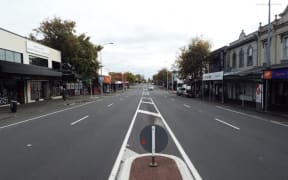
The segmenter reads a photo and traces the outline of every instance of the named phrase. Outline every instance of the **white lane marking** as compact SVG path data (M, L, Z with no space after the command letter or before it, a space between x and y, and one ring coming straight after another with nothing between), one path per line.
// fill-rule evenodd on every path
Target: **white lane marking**
M148 115L157 116L155 117L159 117L161 116L157 113L152 112L143 110L139 110L136 112Z
M123 155L129 138L137 116L137 113L140 107L141 101L143 99L140 99L138 106L135 112L129 127L122 144L120 150L116 159L114 163L113 167L109 176L109 180L115 180L116 178L117 173L119 169L121 161Z
M288 125L283 123L271 120L270 122L275 124L280 125L286 127L288 127Z
M153 100L152 101L156 110L159 114L162 120L165 127L169 133L174 142L178 149L182 157L186 163L186 164L191 172L193 177L196 179L194 180L202 180L202 178L197 170L191 161L186 153L178 140L168 125L166 121L163 117L159 110L155 104Z
M153 106L153 103L152 102L142 101L141 102L141 103L146 104L152 104Z
M26 147L32 147L32 144L27 144Z
M111 107L114 103L110 103L112 104L107 105L107 107Z
M71 123L69 124L72 126L85 119L89 117L88 115L78 120Z
M183 105L187 108L191 108L192 107L186 104Z
M225 108L221 106L216 106L217 108L232 112L238 114L246 116L260 120L268 121L270 121L264 118L261 118L261 117L245 113L237 111L227 108Z
M241 129L233 125L221 120L217 118L215 118L215 120L224 124L233 128L237 130L239 130Z
M49 116L55 114L69 110L77 108L93 103L96 103L94 102L90 102L80 105L72 107L57 111L46 114L36 117L25 120L15 123L7 125L0 127L0 129L2 129L13 126L24 123L34 120L39 119L43 117Z
M99 100L95 100L98 102L103 101L103 99L97 99Z

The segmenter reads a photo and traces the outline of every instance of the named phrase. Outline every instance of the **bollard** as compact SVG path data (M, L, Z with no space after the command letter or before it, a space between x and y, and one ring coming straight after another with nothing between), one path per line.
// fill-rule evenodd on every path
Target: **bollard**
M10 109L12 113L16 113L17 111L17 101L11 101L10 104Z

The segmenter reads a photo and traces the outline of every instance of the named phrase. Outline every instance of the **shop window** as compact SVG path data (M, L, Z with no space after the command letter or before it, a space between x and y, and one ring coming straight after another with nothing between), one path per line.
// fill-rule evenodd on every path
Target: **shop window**
M288 37L287 35L284 39L283 48L283 58L287 59L288 57Z
M44 67L48 67L48 61L49 60L45 59L38 57L33 56L29 56L29 64L40 66Z
M233 52L232 59L232 68L236 68L236 54L237 53Z
M253 64L253 49L251 46L248 48L247 55L247 66L252 66Z
M243 67L244 65L244 52L242 48L239 53L239 67Z

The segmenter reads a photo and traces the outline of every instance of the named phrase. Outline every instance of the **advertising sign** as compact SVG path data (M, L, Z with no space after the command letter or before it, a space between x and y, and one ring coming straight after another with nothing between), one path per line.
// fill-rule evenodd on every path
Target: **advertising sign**
M49 57L49 49L46 47L40 44L30 41L27 40L27 44L26 42L27 48L26 46L27 50L26 48L27 52L28 52L39 55L47 57Z
M216 80L223 80L223 73L224 75L223 71L221 71L219 72L211 73L203 74L203 81Z
M256 87L256 103L262 103L262 101L263 89L262 84L257 84Z
M265 69L264 74L263 76L265 80L274 79L288 79L288 69L277 69L275 70L266 70Z

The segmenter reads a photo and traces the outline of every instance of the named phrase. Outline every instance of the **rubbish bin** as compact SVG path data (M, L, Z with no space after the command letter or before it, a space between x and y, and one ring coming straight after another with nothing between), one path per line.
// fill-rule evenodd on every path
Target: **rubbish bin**
M12 113L16 113L17 109L17 101L11 101L10 104L10 109Z

